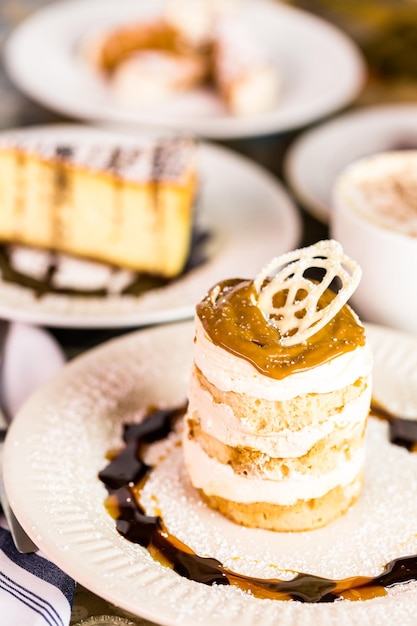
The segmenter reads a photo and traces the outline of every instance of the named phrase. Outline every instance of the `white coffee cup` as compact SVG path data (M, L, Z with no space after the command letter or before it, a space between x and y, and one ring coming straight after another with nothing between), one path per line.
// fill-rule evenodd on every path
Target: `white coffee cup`
M342 244L345 253L358 262L362 269L362 279L350 301L362 320L391 326L417 334L417 151L384 152L356 161L347 167L339 176L333 188L330 227L331 236Z

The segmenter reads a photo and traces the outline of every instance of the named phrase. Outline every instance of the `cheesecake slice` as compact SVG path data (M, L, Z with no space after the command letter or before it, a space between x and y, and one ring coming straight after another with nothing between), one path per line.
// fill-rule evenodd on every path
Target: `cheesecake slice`
M182 271L189 253L196 182L196 145L191 138L171 138L121 146L97 143L83 144L46 140L23 134L3 135L0 144L0 241L62 252L83 258L95 260L149 274L173 278Z

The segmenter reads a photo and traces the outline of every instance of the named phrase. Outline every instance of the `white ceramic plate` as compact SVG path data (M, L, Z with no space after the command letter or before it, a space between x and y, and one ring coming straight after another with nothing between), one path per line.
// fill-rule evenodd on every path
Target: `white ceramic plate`
M293 191L305 208L321 221L328 223L331 208L331 195L334 182L341 170L356 159L379 152L394 149L417 148L417 105L384 105L362 108L338 117L302 134L292 145L287 154L284 165L286 178Z
M197 221L201 228L211 233L207 262L165 287L152 290L138 297L126 295L97 298L50 294L38 299L33 292L14 283L0 281L0 316L10 319L59 327L125 327L167 322L192 316L195 304L218 279L237 276L252 277L271 258L297 246L301 237L301 221L297 210L282 186L273 176L249 160L223 148L202 143L199 152L199 167L201 179L201 189L197 209ZM135 141L134 134L121 134L88 127L66 125L41 127L17 131L27 135L31 133L64 141L92 142L97 141L131 145Z
M275 109L265 114L242 118L229 115L212 94L195 93L148 113L140 113L115 105L108 87L94 75L77 54L77 46L85 34L102 25L129 21L132 17L150 17L161 11L162 0L67 0L54 3L36 13L21 24L7 41L4 50L6 67L11 77L21 90L43 105L66 115L79 119L132 124L161 125L194 132L204 137L219 138L233 138L288 130L310 122L340 108L355 98L364 84L364 65L355 45L339 30L317 17L270 0L242 0L242 18L251 28L277 66L282 76L282 95Z
M150 405L173 406L184 401L191 364L193 325L189 321L138 332L107 343L71 363L51 382L31 397L13 422L5 447L5 475L7 492L19 520L44 553L81 584L125 610L164 625L201 626L231 626L239 622L245 626L299 625L360 626L367 624L414 626L417 606L417 587L411 584L396 589L385 596L366 601L307 604L258 599L230 586L210 587L187 580L154 561L144 549L121 538L104 507L105 490L96 475L106 464L105 453L120 441L121 424L139 419L142 410ZM340 579L357 574L378 575L383 565L393 558L417 553L417 455L388 442L387 423L371 418L367 438L368 450L364 489L357 504L348 513L323 529L300 533L276 533L237 526L204 505L186 477L180 448L171 440L163 454L158 450L159 462L146 484L143 501L148 508L158 507L170 531L200 554L214 556L233 569L250 576L279 577L282 570L302 571ZM395 411L410 416L417 416L417 338L371 325L367 328L375 355L375 396Z

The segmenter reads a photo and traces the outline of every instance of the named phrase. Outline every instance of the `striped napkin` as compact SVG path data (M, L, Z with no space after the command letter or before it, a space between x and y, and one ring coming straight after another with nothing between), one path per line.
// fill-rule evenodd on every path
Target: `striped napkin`
M75 582L40 552L28 554L21 554L16 549L3 517L0 518L0 623L9 626L68 626L70 622L72 604L75 591Z

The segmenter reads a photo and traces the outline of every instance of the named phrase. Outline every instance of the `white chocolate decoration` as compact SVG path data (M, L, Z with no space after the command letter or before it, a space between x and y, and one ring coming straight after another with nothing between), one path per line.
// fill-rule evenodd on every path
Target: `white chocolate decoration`
M255 296L255 303L262 312L268 323L279 331L281 345L288 346L302 343L326 325L346 303L358 285L361 277L361 270L358 264L343 253L341 245L336 240L323 240L313 245L287 253L275 258L262 269L254 280ZM334 298L325 306L322 305L321 298L334 279L339 279L341 286ZM316 282L306 277L306 272L319 268L324 275ZM279 306L275 302L277 295L281 295Z

